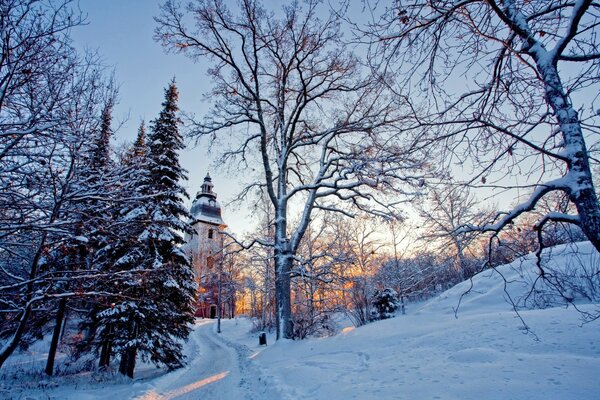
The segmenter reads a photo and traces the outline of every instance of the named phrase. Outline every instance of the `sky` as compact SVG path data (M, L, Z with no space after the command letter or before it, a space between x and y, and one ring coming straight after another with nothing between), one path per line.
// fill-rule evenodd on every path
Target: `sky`
M208 63L195 63L182 55L166 53L160 44L154 41L153 36L156 24L152 18L159 15L159 7L163 0L79 0L79 7L86 16L87 24L73 31L72 36L78 49L98 50L107 66L113 67L119 87L119 104L115 107L113 118L119 128L115 136L115 145L134 141L141 119L149 123L160 111L166 85L175 76L180 93L180 107L183 111L193 113L199 116L204 115L210 108L209 102L203 100L203 96L210 88L211 82L207 74ZM226 206L240 191L242 185L233 174L227 174L224 167L215 163L219 155L216 151L212 154L208 153L206 145L202 143L198 146L188 142L188 147L181 155L181 163L189 173L189 180L183 184L192 198L185 203L191 207L191 201L201 186L204 177L208 171L213 179L214 189L222 206L223 219L228 224L230 232L240 237L251 230L254 225L250 211L242 205ZM275 11L280 9L282 3L277 0L266 0L267 8ZM360 15L360 9L353 12Z
M159 5L164 0L78 0L82 12L86 15L87 25L73 29L72 36L77 47L98 50L106 65L114 68L119 88L119 102L114 111L115 125L119 125L114 144L134 141L141 119L148 123L158 115L164 95L164 88L174 76L180 92L180 107L183 111L201 116L208 112L210 105L202 96L210 90L211 82L207 74L208 63L195 63L182 55L167 54L163 48L152 39L156 24L152 18L159 14ZM205 142L197 146L188 142L188 148L181 155L181 163L189 173L189 181L183 184L192 198L200 188L205 174L210 171L219 201L224 205L235 199L242 185L235 175L242 176L243 170L228 174L223 166L215 164L219 155L217 151L209 153ZM253 222L250 217L250 212L242 206L239 210L229 206L223 208L223 217L232 233L240 236L252 228ZM482 201L488 203L499 202L501 209L513 204L518 195L528 194L517 190L503 193L483 193L477 193ZM276 0L266 0L267 7L272 10L278 10L283 2ZM191 207L191 199L186 204Z
M79 7L86 16L87 25L73 29L72 36L78 49L97 50L106 65L114 68L119 90L119 102L114 110L114 126L119 126L114 139L116 145L133 141L141 121L145 120L147 124L159 114L164 96L164 89L174 76L180 92L179 106L184 111L202 115L209 109L209 103L202 101L202 96L210 87L210 81L206 74L207 65L197 64L180 55L167 54L161 46L152 39L155 25L153 17L159 14L160 0L79 0ZM189 173L189 181L183 184L192 198L200 188L205 174L210 172L221 205L235 198L240 186L233 176L228 176L220 166L213 164L219 154L208 154L205 146L188 143L188 147L181 155L181 163ZM232 233L240 234L249 229L252 224L247 211L229 207L223 210L223 216ZM191 205L191 199L185 203Z

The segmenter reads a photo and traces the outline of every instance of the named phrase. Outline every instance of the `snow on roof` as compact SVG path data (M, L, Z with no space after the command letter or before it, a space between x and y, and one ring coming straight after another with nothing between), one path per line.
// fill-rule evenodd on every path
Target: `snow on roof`
M200 196L195 199L192 205L191 209L191 213L194 221L199 221L214 224L221 225L225 224L221 216L221 209L220 205L216 199L212 197L206 196Z

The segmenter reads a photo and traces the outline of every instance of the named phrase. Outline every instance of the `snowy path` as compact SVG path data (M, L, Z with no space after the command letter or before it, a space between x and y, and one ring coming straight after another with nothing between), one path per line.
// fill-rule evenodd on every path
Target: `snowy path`
M280 400L285 397L278 393L269 377L258 364L251 360L251 355L255 357L257 349L249 349L250 343L244 344L224 337L215 332L216 320L198 320L184 347L184 352L187 357L187 366L168 373L149 364L140 363L136 371L136 379L132 381L118 374L93 377L89 374L57 376L53 378L46 378L42 373L45 357L44 352L37 352L12 360L15 370L5 382L0 377L0 399L115 400L133 399L138 400L183 400L187 399L218 400ZM223 321L227 326L227 330L248 332L248 325L234 320ZM22 379L22 373L31 373L36 378Z
M217 399L221 400L234 399L280 399L280 395L273 392L255 369L248 359L250 351L246 346L226 342L214 332L215 320L202 320L197 323L197 327L190 336L190 341L187 354L189 362L187 366L182 369L178 370L152 381L146 390L132 398L139 400L154 400Z

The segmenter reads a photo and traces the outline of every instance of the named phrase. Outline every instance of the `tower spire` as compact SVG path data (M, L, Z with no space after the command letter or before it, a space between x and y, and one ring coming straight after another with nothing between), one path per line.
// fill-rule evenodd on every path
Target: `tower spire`
M207 174L201 187L201 191L197 194L196 198L203 197L201 196L206 196L211 197L216 199L216 193L213 192L213 188L214 186L212 182L212 178L211 178L209 173L207 171Z

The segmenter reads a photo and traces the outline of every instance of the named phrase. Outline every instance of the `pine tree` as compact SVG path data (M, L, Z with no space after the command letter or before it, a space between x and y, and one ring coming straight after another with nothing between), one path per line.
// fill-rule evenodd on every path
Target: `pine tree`
M89 200L100 194L106 195L114 189L111 187L113 167L110 157L110 139L112 135L111 124L114 95L111 95L102 109L98 122L90 131L92 138L90 145L81 149L85 152L78 158L74 182L67 197L70 203L68 210L62 217L68 224L65 230L70 232L54 243L48 257L46 268L61 272L63 279L56 284L55 291L64 292L73 290L76 284L80 291L85 284L66 278L88 268L93 251L104 246L107 240L107 234L100 227L110 221L112 216L105 200ZM49 375L53 374L55 358L60 336L67 314L67 298L61 298L57 303L55 321L45 371ZM107 366L110 358L110 341L103 341L100 366ZM99 289L103 282L87 282L89 288ZM82 306L91 308L91 314L99 308L88 301ZM77 308L82 308L80 303Z
M102 111L99 134L95 137L91 147L90 160L89 164L92 170L99 171L107 168L110 163L110 139L112 135L111 122L112 124L112 115L113 101L110 99L104 107Z
M179 164L178 151L184 148L183 140L179 132L180 121L177 116L177 89L173 81L167 89L162 111L157 119L152 122L150 134L145 140L145 125L140 126L137 140L122 162L129 169L130 201L127 207L122 207L120 218L124 223L117 243L107 252L106 259L114 259L114 269L129 272L118 285L123 297L98 314L100 324L112 327L111 338L114 352L120 354L121 360L118 371L133 378L137 355L146 360L150 360L157 365L165 365L170 369L181 367L183 359L181 340L187 339L193 319L193 301L196 288L192 270L188 259L179 247L184 242L180 232L190 232L190 227L184 221L189 217L181 198L188 195L178 181L186 179L185 172Z
M148 148L145 138L145 125L141 123L136 141L120 160L119 165L114 166L111 175L118 177L127 177L127 179L116 179L118 188L112 192L113 206L110 210L112 227L101 230L107 234L106 238L96 250L91 261L95 268L114 277L109 281L116 295L97 299L82 326L87 330L86 340L79 345L79 352L89 352L92 348L100 351L99 366L104 368L109 366L112 353L120 355L119 371L125 375L133 376L133 370L135 363L135 321L142 320L145 316L140 313L138 305L143 298L143 288L146 283L146 272L147 247L145 243L137 240L149 223L148 210L146 204L148 197ZM97 283L102 286L102 282Z
M104 105L101 112L98 116L97 124L87 132L89 136L89 144L82 149L83 153L78 165L76 183L72 196L74 206L71 218L74 226L73 238L65 241L64 245L66 255L62 257L61 263L69 261L71 270L76 271L90 268L99 269L94 262L95 252L106 244L108 239L105 231L102 227L112 217L106 200L99 200L99 196L111 197L108 193L112 189L110 183L113 172L113 164L110 158L110 148L112 109L114 97L111 97ZM86 299L75 308L87 310L87 314L83 318L82 326L93 332L89 337L93 337L95 326L85 319L93 319L94 314L99 311L98 299ZM86 288L92 288L96 290L103 290L104 282L77 282L78 290L82 291ZM58 327L60 312L57 315L57 322L46 371L51 375L53 352L56 336L59 332ZM89 350L91 342L87 340L79 344L78 351ZM63 301L62 299L58 310L62 311Z
M148 154L148 147L146 141L146 130L145 123L146 122L142 121L138 129L138 133L136 139L133 144L127 152L122 162L127 165L139 164L143 159L144 156Z
M108 169L111 165L110 152L110 138L112 135L111 125L112 119L112 102L108 102L103 110L101 118L100 132L93 145L90 160L90 167L92 171L90 177L94 183L100 187L106 186L105 180L110 172L115 172ZM94 248L102 254L100 250L110 245L111 241L110 233L102 226L103 217L107 217L112 221L114 214L114 210L109 210L92 212L96 223L93 242ZM113 327L109 325L104 327L104 329L100 343L100 349L99 366L103 368L109 367L112 350L112 335ZM111 269L110 265L98 268L106 272ZM98 312L98 305L94 307L93 312ZM97 202L92 201L90 205L98 205Z
M141 122L136 140L126 154L122 162L127 171L131 199L126 207L121 210L121 219L126 222L120 236L120 245L115 246L117 255L115 265L118 270L129 270L132 274L121 282L120 288L127 298L119 302L109 310L106 310L102 317L107 320L113 320L116 330L115 350L120 354L119 372L132 378L139 345L138 324L146 318L143 312L145 304L145 288L147 284L147 260L148 248L146 243L137 239L145 230L149 222L149 210L146 206L146 198L150 192L148 187L149 179L149 150L146 140L145 123Z
M150 273L145 295L148 300L144 314L146 318L138 325L136 330L141 339L138 349L146 353L154 363L165 365L170 368L176 368L182 365L181 339L187 339L194 319L194 310L193 306L196 287L192 268L188 259L180 247L185 242L179 232L190 233L192 229L187 222L189 215L183 203L182 197L189 197L178 181L187 179L186 172L179 164L178 151L184 149L183 140L179 132L180 121L177 115L178 109L178 92L174 79L166 90L162 110L158 118L153 121L148 139L149 154L148 173L149 180L147 188L152 197L149 206L150 223L138 238L147 244L148 256L148 266L154 273Z

